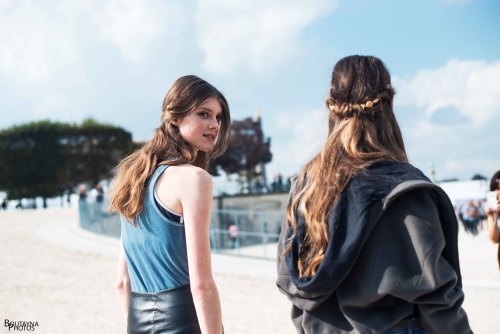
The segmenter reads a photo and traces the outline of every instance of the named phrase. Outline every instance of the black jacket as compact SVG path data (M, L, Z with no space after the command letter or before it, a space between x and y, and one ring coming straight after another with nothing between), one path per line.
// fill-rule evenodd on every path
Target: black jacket
M285 241L290 239L291 235L286 220L283 226L278 249L278 287L292 302L292 319L299 333L382 333L404 319L412 316L420 318L427 333L471 333L466 314L461 307L463 300L457 245L458 227L453 208L446 194L437 186L431 183L419 170L408 164L391 162L373 164L368 170L353 177L328 214L329 242L325 256L315 275L309 278L299 278L297 267L298 256L305 229L303 218L299 214L297 234L292 241L292 251L281 257Z

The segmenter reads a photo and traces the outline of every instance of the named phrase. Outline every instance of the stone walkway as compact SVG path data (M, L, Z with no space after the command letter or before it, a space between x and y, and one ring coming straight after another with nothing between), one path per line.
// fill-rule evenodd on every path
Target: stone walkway
M39 325L34 333L125 333L125 325L120 306L113 287L119 240L96 235L79 228L77 211L69 209L48 209L0 212L0 333L10 332L4 326L5 319L12 321L37 321ZM275 265L274 261L213 254L213 268L222 303L224 325L227 333L264 333L280 334L295 332L289 318L290 305L284 296L280 294L275 286ZM500 326L500 276L496 263L496 246L490 243L483 231L476 238L461 231L459 240L464 289L466 295L464 307L469 316L471 325L475 333L494 333Z

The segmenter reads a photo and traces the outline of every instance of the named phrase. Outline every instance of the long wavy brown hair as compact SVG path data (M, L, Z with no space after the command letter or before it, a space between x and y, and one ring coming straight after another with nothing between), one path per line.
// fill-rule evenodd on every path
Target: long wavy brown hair
M121 161L117 167L116 174L112 183L111 194L110 211L115 210L125 217L130 223L134 224L134 218L142 211L145 195L145 186L148 180L158 165L167 164L171 165L190 164L206 170L210 161L223 153L228 145L231 121L228 103L222 93L206 81L194 75L187 75L176 80L164 98L161 119L161 125L155 129L154 137L138 150ZM177 126L173 124L174 120L180 121L209 98L216 98L220 104L222 112L219 132L213 150L209 152L197 151L186 141L182 137Z
M295 236L297 229L297 218L300 214L305 220L305 235L302 240L298 263L299 277L309 277L314 275L323 258L329 239L327 220L329 210L354 175L366 169L367 166L377 161L385 160L407 162L407 158L401 133L392 108L395 92L391 85L390 75L382 60L372 56L349 56L338 61L333 70L329 97L325 100L329 111L329 126L328 137L321 150L302 170L297 180L295 192L287 209L287 219L292 231L292 236L285 248L284 253L291 250L291 241Z

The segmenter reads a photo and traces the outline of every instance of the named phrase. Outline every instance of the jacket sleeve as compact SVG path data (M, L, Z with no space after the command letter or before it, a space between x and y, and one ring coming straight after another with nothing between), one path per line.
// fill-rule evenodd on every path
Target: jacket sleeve
M447 217L438 212L447 208L439 205L436 194L432 189L417 189L402 195L389 207L385 215L386 222L382 220L378 223L392 224L393 231L399 234L393 238L403 246L399 249L406 254L396 258L405 261L399 265L409 267L409 276L402 275L403 281L395 284L390 293L415 305L427 333L471 333L466 313L461 307L464 298L464 294L459 282L460 272L458 267L453 267L452 262L444 256L445 247L448 247L446 254L450 253L450 247L455 247L451 251L458 257L457 242L452 242L447 245L446 240L450 240L450 236L445 237L443 230L443 224L456 224L456 221L441 221L441 217Z

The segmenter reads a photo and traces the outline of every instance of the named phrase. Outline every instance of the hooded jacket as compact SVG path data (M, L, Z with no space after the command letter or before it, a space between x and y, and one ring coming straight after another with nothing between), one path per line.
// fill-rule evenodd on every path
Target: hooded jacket
M294 238L286 220L283 225L278 248L278 287L292 303L292 320L299 333L383 333L406 318L415 317L420 319L427 333L471 333L466 314L461 307L464 297L462 287L457 245L458 225L452 204L443 190L429 181L422 172L409 164L396 162L378 162L354 176L329 211L327 220L329 235L329 242L322 262L313 277L299 277L297 265L302 241L306 232L306 227L303 217L297 213L297 232ZM291 250L282 255L286 242L291 242Z

